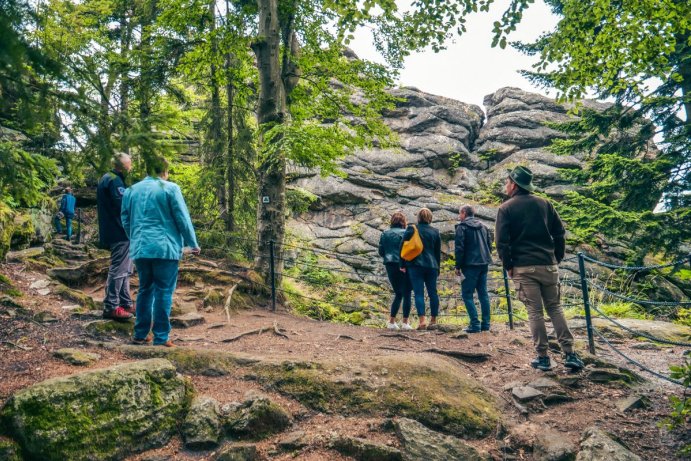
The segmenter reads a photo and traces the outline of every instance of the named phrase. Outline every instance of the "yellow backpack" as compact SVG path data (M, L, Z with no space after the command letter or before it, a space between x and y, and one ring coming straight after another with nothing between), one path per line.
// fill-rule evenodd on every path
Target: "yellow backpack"
M418 231L417 227L413 225L414 232L410 240L404 241L401 250L401 258L407 261L411 261L421 254L423 250L423 244Z

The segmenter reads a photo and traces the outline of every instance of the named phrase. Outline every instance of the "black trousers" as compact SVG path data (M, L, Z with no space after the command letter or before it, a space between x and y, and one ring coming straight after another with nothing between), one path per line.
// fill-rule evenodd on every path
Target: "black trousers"
M412 288L407 274L401 271L398 264L385 264L387 275L393 289L395 295L391 305L391 317L395 317L399 310L402 301L403 304L403 318L408 318L411 310L411 296Z

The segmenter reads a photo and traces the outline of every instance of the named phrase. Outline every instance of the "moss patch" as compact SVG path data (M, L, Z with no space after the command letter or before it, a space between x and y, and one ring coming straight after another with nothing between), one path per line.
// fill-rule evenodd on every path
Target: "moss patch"
M20 449L19 445L15 442L9 439L0 437L0 461L22 461L22 457L20 455Z
M257 377L263 385L296 399L305 405L317 411L349 415L360 414L388 416L404 416L418 421L431 428L455 435L469 437L482 437L494 429L499 418L499 413L494 399L476 382L462 373L451 363L444 359L430 356L403 355L395 358L375 357L359 363L360 369L351 368L344 370L342 366L328 363L298 366L292 363L276 364L259 364L254 367Z
M5 204L0 200L0 260L4 260L7 253L10 249L10 244L13 231L14 212Z
M48 461L77 460L104 460L121 459L130 454L164 445L177 430L177 424L183 417L189 407L189 383L178 377L175 368L166 360L154 359L48 380L17 392L9 399L0 416L14 439L18 441L28 459L39 459Z
M81 291L69 288L65 285L61 284L57 284L54 290L56 294L61 296L64 298L74 302L78 304L83 308L89 310L93 310L97 309L96 304L92 298Z
M23 293L19 290L15 288L11 280L7 277L1 274L0 275L0 294L4 294L13 297L20 297Z
M151 346L147 347L137 346L122 346L118 349L130 357L139 358L152 358L156 357L165 358L172 362L180 373L210 376L221 376L226 375L242 366L247 366L257 361L253 359L240 357L220 351L206 350L201 350L186 348L169 349L165 348Z
M131 337L133 332L134 322L121 322L110 320L95 320L84 325L85 331L89 334L96 337L110 336Z
M10 247L14 249L24 249L29 247L36 235L36 231L30 215L26 214L18 214L14 216L13 229L11 237Z

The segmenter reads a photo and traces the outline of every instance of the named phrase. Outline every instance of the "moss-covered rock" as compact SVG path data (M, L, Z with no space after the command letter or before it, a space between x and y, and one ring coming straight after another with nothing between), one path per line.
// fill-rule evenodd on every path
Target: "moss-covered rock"
M395 430L404 448L404 459L409 460L442 461L453 460L476 461L487 461L491 459L487 454L480 452L475 448L459 439L430 430L418 422L407 418L395 418L394 423Z
M0 461L22 461L21 452L19 445L15 442L11 440L6 438L0 437Z
M0 274L0 293L12 297L18 297L22 296L22 292L16 288L10 279L4 275Z
M96 337L106 337L117 336L126 338L132 336L134 326L134 322L132 321L123 322L111 320L95 320L84 324L84 329L88 335Z
M266 386L294 398L310 408L327 413L350 414L367 414L387 416L403 416L419 421L429 427L451 434L468 437L483 437L495 428L499 418L499 411L495 400L484 388L447 359L431 355L411 355L364 358L352 366L330 363L301 364L287 363L279 364L259 363L252 368L258 380Z
M188 410L192 395L191 384L177 375L174 365L159 358L47 380L17 392L9 399L0 413L0 417L14 439L18 441L26 457L48 461L77 460L118 460L128 455L164 445L176 431L177 424Z
M220 418L220 411L218 402L210 397L202 396L194 399L182 425L181 430L185 447L191 450L202 450L211 449L219 445L222 434L222 428Z
M213 459L215 461L257 461L260 459L260 455L255 445L247 444L232 444L234 445L229 445L222 448Z
M224 418L224 425L226 432L235 438L246 438L255 440L259 440L283 431L291 425L291 417L282 407L266 398L258 398L247 402L231 410Z
M13 230L14 213L7 205L0 201L0 261L4 260L5 256L10 249L10 246Z
M403 461L403 457L401 451L392 447L370 441L365 439L350 437L336 437L330 444L332 448L340 453L353 458L359 461Z
M74 302L80 305L83 309L88 310L93 310L97 309L96 303L92 298L81 291L70 288L65 285L58 283L54 289L54 293L66 299Z
M34 226L32 218L29 214L21 213L15 214L15 215L12 225L13 229L11 237L10 247L13 249L24 249L29 247L31 243L35 238L36 234L36 230Z
M151 346L147 347L125 345L117 348L130 357L139 358L149 358L158 357L165 358L172 362L180 373L191 374L196 374L208 376L223 376L228 374L240 366L246 366L257 362L257 359L246 358L220 351L208 350L202 350L187 348L175 348L171 349Z
M63 348L55 351L53 355L73 365L80 366L88 366L100 359L101 355L71 348Z

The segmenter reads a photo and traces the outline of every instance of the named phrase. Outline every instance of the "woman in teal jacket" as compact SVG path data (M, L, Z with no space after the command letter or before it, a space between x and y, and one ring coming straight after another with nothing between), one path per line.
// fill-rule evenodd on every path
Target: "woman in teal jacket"
M123 198L121 216L124 229L130 240L130 258L134 260L139 277L140 284L136 304L136 318L133 342L140 344L150 341L149 330L153 331L153 345L175 346L168 337L171 328L169 319L172 302L172 296L176 286L179 261L182 257L183 247L191 247L194 254L199 254L200 250L189 214L179 186L168 181L168 163L162 159L155 169L156 176L149 176L126 191Z

